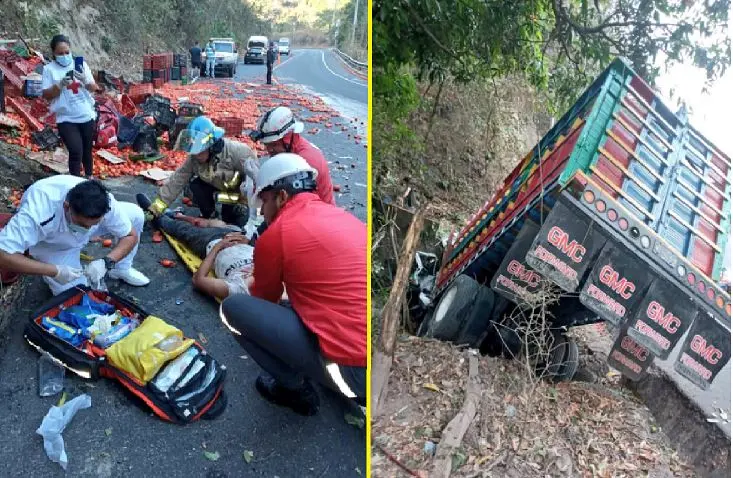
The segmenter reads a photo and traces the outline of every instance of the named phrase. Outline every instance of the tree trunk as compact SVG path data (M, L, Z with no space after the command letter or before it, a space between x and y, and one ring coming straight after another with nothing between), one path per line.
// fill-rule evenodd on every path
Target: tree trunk
M394 281L389 297L382 313L382 325L379 340L372 361L372 382L371 395L372 405L371 409L373 417L379 413L379 409L387 390L387 384L399 327L401 320L401 311L405 289L407 285L414 255L418 245L424 222L425 208L418 211L413 218L404 240Z
M442 92L445 80L443 77L440 81L439 86L434 102L430 117L429 116L428 127L425 136L424 141L426 144L431 131L435 116Z
M442 437L437 449L430 475L431 478L448 478L452 470L452 455L460 445L464 436L476 413L481 400L481 389L478 374L478 360L474 353L468 352L469 375L467 380L466 393L462 407L442 432Z

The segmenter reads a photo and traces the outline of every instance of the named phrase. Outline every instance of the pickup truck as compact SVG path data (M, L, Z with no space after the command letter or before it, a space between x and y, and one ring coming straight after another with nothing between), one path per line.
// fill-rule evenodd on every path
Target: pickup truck
M230 78L235 76L238 60L238 51L234 38L212 38L215 51L215 74L218 72L223 72ZM202 55L201 75L203 76L205 72L206 58L205 51Z
M507 355L522 342L515 319L518 310L536 306L536 297L550 285L560 298L547 307L555 346L548 361L557 380L571 379L577 369L578 346L565 335L570 327L607 321L616 338L608 359L610 365L632 380L640 380L656 357L664 360L676 349L675 372L706 390L731 357L731 291L720 286L724 254L730 231L731 159L688 122L684 108L674 114L624 59L615 59L507 177L496 193L448 243L430 295L434 308L421 323L417 334L469 345L488 353Z

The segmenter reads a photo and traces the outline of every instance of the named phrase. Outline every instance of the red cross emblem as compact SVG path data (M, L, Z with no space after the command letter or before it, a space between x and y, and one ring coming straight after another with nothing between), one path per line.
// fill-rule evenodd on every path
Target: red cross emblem
M75 81L70 84L69 85L67 88L72 90L74 94L78 94L78 91L81 85L81 83L77 81Z

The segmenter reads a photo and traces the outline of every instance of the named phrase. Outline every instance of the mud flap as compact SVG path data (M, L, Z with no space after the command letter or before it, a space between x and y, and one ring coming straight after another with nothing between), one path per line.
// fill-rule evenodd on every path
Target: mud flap
M697 314L697 309L693 301L681 299L687 295L670 283L659 278L654 280L651 286L641 301L635 313L628 319L629 334L634 340L648 348L653 354L661 359L666 359L693 323Z
M550 212L526 257L526 263L542 275L551 280L564 290L570 293L578 289L581 280L597 253L606 244L606 238L600 231L600 227L588 217L576 211L567 205L561 197Z
M610 366L616 369L632 381L638 381L644 376L649 366L654 360L654 356L649 349L635 341L628 333L628 327L622 327L607 359Z
M515 239L490 283L492 289L509 300L521 306L527 305L527 298L541 289L542 283L542 277L527 265L525 257L540 229L539 225L532 221L527 220Z
M730 359L731 348L730 331L711 316L701 311L691 328L680 352L674 367L676 371L703 390L707 390L717 375L724 367Z
M654 279L651 269L639 266L639 259L620 245L609 242L602 251L582 289L580 296L580 301L583 305L614 325L619 326L630 312L634 311Z

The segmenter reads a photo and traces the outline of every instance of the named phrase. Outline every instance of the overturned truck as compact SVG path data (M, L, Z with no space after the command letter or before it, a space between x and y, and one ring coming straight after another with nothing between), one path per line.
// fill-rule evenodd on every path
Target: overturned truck
M419 334L486 349L499 342L506 349L510 311L527 306L548 282L560 295L548 306L554 343L551 361L556 378L571 378L577 367L577 347L565 334L568 328L607 320L618 335L608 359L610 364L632 380L639 380L655 357L665 360L680 343L674 370L705 390L730 359L731 292L719 286L730 225L731 159L688 123L684 109L674 114L624 59L617 59L605 70L504 181L498 192L478 211L448 245L432 293L434 308L420 326Z

